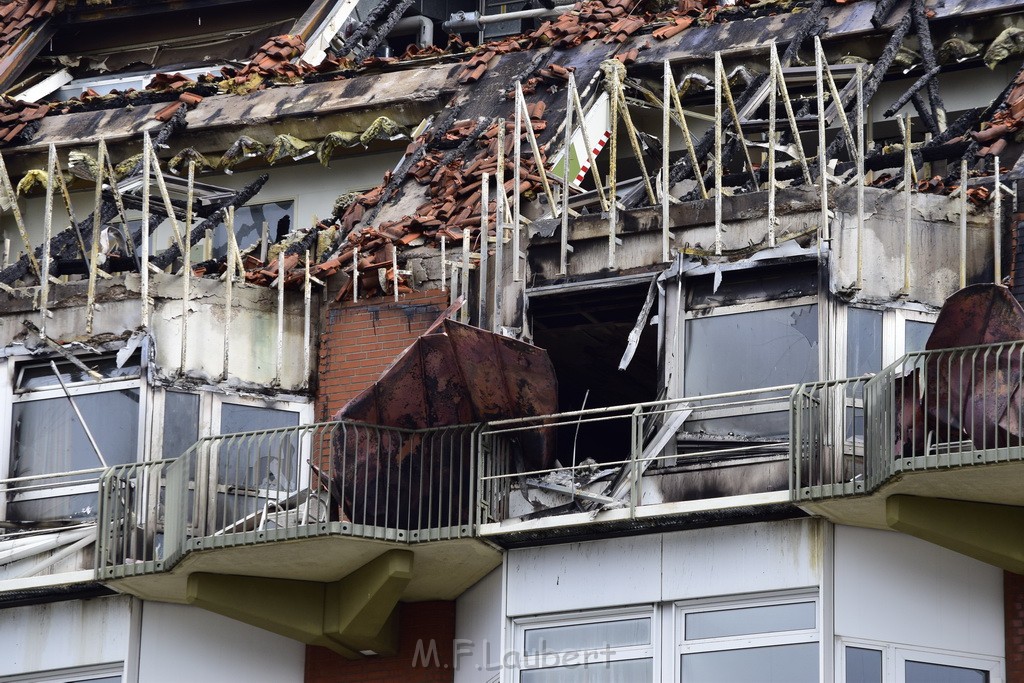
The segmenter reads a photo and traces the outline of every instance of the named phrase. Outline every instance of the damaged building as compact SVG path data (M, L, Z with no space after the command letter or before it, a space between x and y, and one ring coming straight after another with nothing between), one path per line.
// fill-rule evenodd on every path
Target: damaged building
M0 681L218 681L532 683L549 681L1024 682L1024 209L1024 3L1013 0L542 0L538 2L3 0L0 11L0 444Z

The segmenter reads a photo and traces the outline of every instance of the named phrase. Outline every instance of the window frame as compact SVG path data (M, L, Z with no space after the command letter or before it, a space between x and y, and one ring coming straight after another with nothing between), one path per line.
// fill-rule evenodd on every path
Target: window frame
M637 606L517 618L513 620L513 680L518 683L523 672L586 664L651 659L653 681L658 681L661 634L660 606L648 604ZM535 655L526 655L526 633L531 630L622 621L647 617L651 623L651 641L648 645L626 646L609 652L604 649L573 650ZM554 664L545 660L552 657L556 658ZM567 655L572 657L571 663L566 659Z
M908 660L931 664L980 670L986 671L989 675L988 683L1003 683L1005 663L1003 659L975 654L886 642L857 638L837 636L835 654L835 681L842 683L846 683L846 648L850 647L882 651L882 683L906 683L906 664Z
M682 659L683 655L750 649L782 645L815 643L819 645L818 667L821 676L821 646L823 637L821 592L817 588L790 592L679 601L673 604L673 646L672 681L681 681L682 671ZM757 607L766 607L799 603L812 603L815 621L815 628L695 639L689 641L686 637L686 616L690 614Z
M18 390L18 382L26 365L34 365L51 360L66 362L59 356L20 355L7 357L5 370L0 373L0 388L10 400L0 402L0 437L7 445L7 454L0 464L0 480L13 479L14 437L13 413L15 405L55 399L66 399L67 394L74 397L138 389L137 437L134 457L128 462L140 462L146 451L146 417L148 413L150 393L145 379L147 350L144 344L138 353L140 370L138 376L125 378L106 378L99 380L66 384L67 393L59 384L47 388ZM11 490L10 483L0 484L0 519L7 519L7 505L11 502L54 499L98 492L98 482L87 480L79 484L63 485L19 493ZM96 473L97 481L104 467L97 457L96 467L55 473L69 475ZM92 357L109 357L109 353L97 354L75 354L86 363Z

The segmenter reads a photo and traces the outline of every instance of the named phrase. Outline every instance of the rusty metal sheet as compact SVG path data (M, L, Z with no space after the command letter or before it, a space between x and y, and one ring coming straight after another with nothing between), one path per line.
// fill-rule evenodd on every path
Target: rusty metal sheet
M1021 428L1021 385L1024 374L1020 349L1006 349L985 351L940 353L929 357L926 369L927 384L925 388L924 408L936 423L940 434L961 433L979 449L999 448L1019 442L1024 433ZM981 283L962 289L946 300L926 347L927 351L1024 340L1024 310L1006 287Z
M531 345L446 319L431 328L404 351L373 385L351 400L336 415L334 419L389 427L416 430L457 426L500 419L546 415L557 411L557 380L547 352ZM409 434L344 426L335 432L332 447L335 489L345 518L355 523L407 527L425 524L464 524L469 518L470 448L465 440L469 430L438 437L436 432ZM525 431L519 440L523 466L532 469L551 466L555 446L549 428ZM453 501L445 508L436 506L439 500ZM430 519L422 518L425 509Z

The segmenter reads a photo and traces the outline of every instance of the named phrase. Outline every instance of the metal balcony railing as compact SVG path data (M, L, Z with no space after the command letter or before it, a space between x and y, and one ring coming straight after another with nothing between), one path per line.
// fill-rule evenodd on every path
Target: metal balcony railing
M322 535L343 535L407 543L472 536L474 526L477 425L421 430L406 430L346 422L336 422L203 438L178 458L111 467L101 479L97 567L100 578L117 578L167 570L190 551Z
M801 385L794 392L792 402L791 477L794 500L810 500L872 492L898 474L911 471L934 470L970 465L1024 460L1024 341L909 353L875 376Z
M793 385L567 412L541 417L486 423L480 435L480 524L502 523L535 517L628 508L630 518L637 516L637 508L667 501L645 498L642 482L645 473L674 471L682 463L699 459L706 464L738 458L786 458L790 448L787 437L772 438L718 437L700 433L687 434L687 424L705 424L723 416L763 416L778 412L784 418ZM545 448L557 450L555 467L531 467L529 455ZM581 431L598 427L609 437L607 442L595 442L576 448ZM675 445L682 435L694 437L685 453ZM708 499L706 507L715 508L716 502Z

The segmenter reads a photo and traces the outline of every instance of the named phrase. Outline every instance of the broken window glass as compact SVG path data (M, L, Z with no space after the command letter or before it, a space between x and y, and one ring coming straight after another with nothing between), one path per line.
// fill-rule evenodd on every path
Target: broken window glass
M83 487L74 484L85 480L93 482L99 477L95 473L71 475L65 473L103 466L68 398L61 397L15 402L12 408L11 478L51 474L64 476L36 480L9 489L8 521L78 520L95 518L98 492L95 482ZM140 397L139 388L77 395L74 400L108 465L125 464L136 460L138 443L138 413Z
M686 322L686 337L684 363L685 395L695 396L814 381L818 375L818 337L817 304L798 306L691 319Z
M55 374L49 360L19 364L16 388L19 392L46 389L59 389L61 380L67 386L96 382L96 378L68 360L55 363L60 374L60 381ZM140 377L140 363L137 355L120 367L117 366L116 356L111 355L81 362L87 367L102 376L106 380Z
M925 350L925 346L934 326L935 323L908 320L905 324L905 352L908 353Z
M294 215L294 203L290 201L279 201L238 207L235 212L235 234L239 249L244 250L261 241L264 221L268 224L268 239L271 244L278 242L290 232ZM226 255L227 241L226 226L222 223L214 230L213 253L214 258L222 258Z
M249 493L255 491L275 499L296 492L298 484L299 437L293 432L275 432L270 430L299 426L299 416L297 412L244 405L224 403L221 410L220 434L253 432L257 434L241 435L222 440L217 450L218 481L234 493L220 494L221 509L242 507L247 515L264 499Z
M847 311L847 377L855 377L880 371L882 367L882 311L851 307Z
M817 291L817 276L816 263L811 261L793 264L785 269L766 267L727 271L715 274L687 278L687 310L703 308L768 301L815 295Z
M181 455L199 439L199 421L200 399L198 395L180 392L166 391L164 401L164 415L162 453L161 458L166 459L173 459Z

